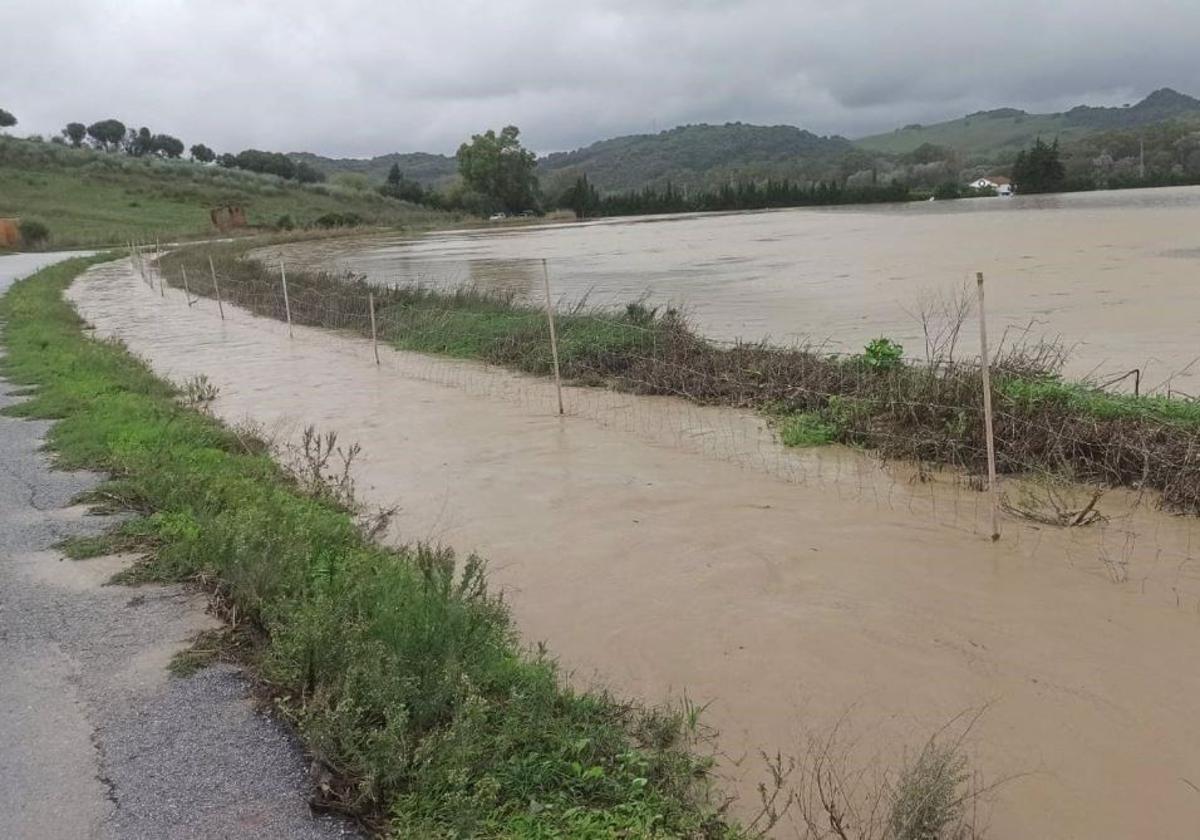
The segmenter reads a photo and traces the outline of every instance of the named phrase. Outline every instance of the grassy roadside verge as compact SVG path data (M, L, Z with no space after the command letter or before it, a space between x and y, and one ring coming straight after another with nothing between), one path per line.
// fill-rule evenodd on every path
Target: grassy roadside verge
M419 546L392 551L370 541L344 506L305 490L252 439L181 403L176 389L115 343L92 341L61 293L76 275L101 257L69 260L14 285L0 301L3 376L34 393L11 414L56 419L47 443L62 467L98 469L112 475L98 492L110 503L137 513L117 537L149 551L148 578L205 580L257 631L252 664L316 757L334 774L337 804L396 837L611 838L675 837L728 838L748 836L711 806L707 761L689 749L690 718L681 712L645 708L602 693L573 691L550 659L522 651L504 602L487 588L484 564L474 557L458 562L449 551Z
M762 410L777 423L783 443L800 446L838 442L872 449L887 457L980 472L986 463L982 391L976 366L946 361L934 367L904 363L896 346L880 339L858 356L832 356L818 350L754 344L720 346L699 336L678 315L633 304L622 310L563 312L558 320L563 376L575 383L685 398L696 403ZM1200 403L1177 399L1120 395L1061 379L1056 347L1009 351L996 361L993 386L998 467L1003 473L1043 475L1110 486L1156 490L1166 508L1200 515ZM476 359L539 375L550 374L552 362L544 313L510 299L473 293L371 286L361 278L289 270L290 309L297 323L370 335L367 291L374 291L380 339L402 349ZM189 271L192 293L213 295L208 259L212 255L226 299L261 315L283 319L284 305L277 274L244 255L244 244L186 247L163 259L167 282L178 283L180 267Z

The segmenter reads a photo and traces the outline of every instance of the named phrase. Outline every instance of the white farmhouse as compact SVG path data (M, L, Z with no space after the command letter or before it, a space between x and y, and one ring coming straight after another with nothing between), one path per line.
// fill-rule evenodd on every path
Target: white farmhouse
M970 183L968 186L974 189L984 189L988 188L995 189L998 195L1010 195L1012 192L1012 187L1010 179L1004 176L995 175L993 176L982 177Z

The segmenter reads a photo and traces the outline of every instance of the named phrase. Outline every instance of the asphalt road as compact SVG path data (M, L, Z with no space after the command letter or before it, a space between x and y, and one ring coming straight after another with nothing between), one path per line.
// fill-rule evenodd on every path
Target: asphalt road
M248 685L235 668L217 665L185 679L169 675L165 666L196 632L211 625L202 597L178 587L119 587L105 584L130 558L107 558L78 562L66 560L51 547L65 536L100 532L107 522L71 505L72 498L100 481L96 474L55 472L38 448L50 424L0 417L0 837L27 840L89 838L300 838L304 840L356 836L342 821L312 817L304 799L308 783L306 763L295 741L276 721L259 713L250 702ZM16 279L67 255L41 254L0 257L0 294ZM11 386L0 380L0 407L16 402Z

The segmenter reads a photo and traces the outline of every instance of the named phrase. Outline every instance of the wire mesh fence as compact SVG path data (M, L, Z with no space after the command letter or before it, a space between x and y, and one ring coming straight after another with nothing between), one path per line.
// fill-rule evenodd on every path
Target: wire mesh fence
M559 308L557 346L552 343L546 312L465 290L452 293L295 272L275 267L235 277L210 261L199 275L192 264L150 258L146 248L132 247L131 265L150 291L165 299L171 288L197 316L218 319L255 316L256 329L279 330L396 373L542 413L557 413L560 396L550 378L557 349L567 386L561 398L564 414L795 483L825 487L847 502L861 502L987 537L994 505L985 493L987 452L981 379L977 359L932 358L902 366L873 365L861 355L701 339L666 314L635 303L620 312ZM1195 515L1200 509L1196 427L1169 417L1028 410L1028 403L992 385L999 397L994 413L1004 538L1027 554L1069 564L1200 611L1200 570L1192 553L1196 516L1165 516L1159 506ZM780 445L781 428L796 414L812 414L841 424L840 438L853 447L788 448ZM999 347L997 369L1015 376L1045 363L1024 349Z

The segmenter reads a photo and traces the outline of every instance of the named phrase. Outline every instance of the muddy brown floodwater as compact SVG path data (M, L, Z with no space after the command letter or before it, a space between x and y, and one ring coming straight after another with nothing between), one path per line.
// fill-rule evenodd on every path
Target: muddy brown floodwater
M685 307L706 334L717 339L829 340L835 350L856 350L880 334L900 339L910 355L923 356L924 342L915 313L924 295L951 293L980 270L988 276L993 339L1031 327L1030 338L1058 337L1074 348L1067 371L1104 380L1141 367L1144 387L1200 393L1200 215L1200 187L1188 187L841 208L618 219L575 224L443 233L415 239L392 235L288 245L289 260L363 273L380 283L420 281L435 286L471 285L541 295L541 257L551 262L556 293L571 301L588 294L594 303L622 305L643 295ZM978 347L972 322L961 345L969 355Z
M757 749L800 752L805 732L824 734L844 715L863 749L892 762L955 714L988 704L969 742L974 764L990 779L1023 773L994 793L990 821L992 838L1195 838L1200 816L1200 577L1193 556L1196 520L1163 515L1128 494L1111 493L1100 504L1112 521L1090 528L1057 531L1005 518L1000 542L988 541L986 500L949 475L924 483L860 454L834 448L789 453L776 445L755 415L585 389L566 389L567 417L557 417L547 383L474 364L388 351L377 368L366 341L300 327L291 341L284 325L229 308L224 323L208 299L189 308L176 290L159 297L120 263L92 269L69 294L100 335L119 336L160 373L178 380L204 372L221 390L214 411L232 422L252 417L286 440L310 422L365 445L359 487L370 502L400 505L397 535L431 539L488 557L494 582L506 590L525 639L545 640L577 677L654 701L683 695L709 706L731 785L749 796L763 775Z

